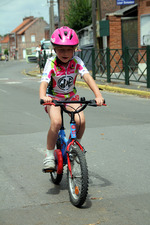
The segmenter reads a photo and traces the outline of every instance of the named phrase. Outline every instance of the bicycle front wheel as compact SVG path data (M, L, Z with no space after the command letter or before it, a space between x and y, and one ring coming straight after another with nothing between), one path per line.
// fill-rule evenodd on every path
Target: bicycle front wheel
M69 169L68 170L68 189L71 203L75 206L77 207L81 207L84 203L86 199L88 191L88 172L87 165L85 157L85 155L81 150L78 145L74 145L76 146L71 146L72 150L71 149L70 159L71 165L72 177L71 177Z

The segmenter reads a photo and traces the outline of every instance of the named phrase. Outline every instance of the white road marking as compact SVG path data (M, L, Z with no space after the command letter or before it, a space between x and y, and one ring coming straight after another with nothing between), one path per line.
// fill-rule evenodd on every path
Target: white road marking
M23 82L21 82L20 82L11 81L7 82L7 84L19 84Z
M1 81L9 80L9 78L0 78L0 82Z
M0 89L0 91L4 93L8 93L8 92L2 89Z

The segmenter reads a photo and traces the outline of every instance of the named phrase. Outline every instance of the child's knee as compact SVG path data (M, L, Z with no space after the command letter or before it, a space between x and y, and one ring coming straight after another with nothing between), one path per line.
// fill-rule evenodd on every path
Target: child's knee
M75 121L76 119L76 124L81 126L85 126L85 117L83 116L78 117L80 116L76 117Z
M59 119L53 119L55 120L51 121L51 125L55 131L56 130L59 131L61 127L62 123L63 122Z

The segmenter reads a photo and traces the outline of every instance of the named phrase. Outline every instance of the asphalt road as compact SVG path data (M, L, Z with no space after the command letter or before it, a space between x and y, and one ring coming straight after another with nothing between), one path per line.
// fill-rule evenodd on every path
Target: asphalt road
M111 225L150 225L150 175L149 177L150 166L150 100L133 96L103 92L103 95L108 105L107 107L87 108L85 112L86 116L86 131L82 143L87 151L86 157L88 165L90 182L89 183L89 192L87 200L84 206L80 210L70 204L68 195L66 174L65 172L60 186L55 186L49 178L49 174L42 174L42 164L46 142L46 136L49 125L49 121L48 117L39 103L38 90L39 92L39 78L26 76L22 72L36 66L23 62L11 61L13 62L0 62L0 225L77 225L94 225L98 224ZM80 96L84 96L88 99L92 99L93 95L89 89L78 87ZM65 117L66 129L67 135L69 126L68 117Z

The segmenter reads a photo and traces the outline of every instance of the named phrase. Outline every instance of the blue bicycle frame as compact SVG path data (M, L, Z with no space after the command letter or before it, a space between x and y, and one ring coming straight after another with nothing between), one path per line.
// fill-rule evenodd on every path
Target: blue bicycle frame
M74 120L73 122L71 118L70 127L70 136L68 140L66 137L64 125L63 118L63 111L61 111L62 121L62 126L59 132L58 137L58 141L60 142L62 155L63 157L63 164L66 165L67 163L67 156L66 151L67 153L67 148L68 144L72 141L70 140L76 140L76 125Z

